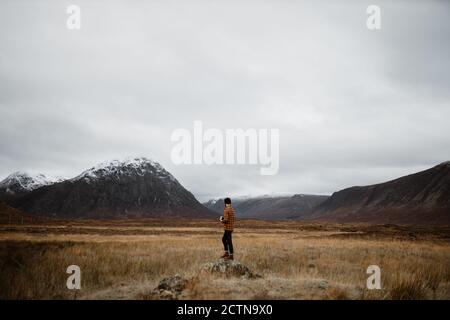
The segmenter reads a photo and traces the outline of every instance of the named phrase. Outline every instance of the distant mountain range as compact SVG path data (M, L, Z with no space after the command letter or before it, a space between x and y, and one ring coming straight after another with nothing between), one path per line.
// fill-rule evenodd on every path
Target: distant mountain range
M145 158L137 158L132 160L106 162L89 169L72 179L50 178L42 174L32 175L21 172L15 172L0 182L0 200L6 201L7 205L31 214L46 215L68 218L90 217L94 218L125 217L216 217L223 212L223 199L208 200L203 205L168 172L158 163ZM357 186L337 191L330 196L299 194L288 196L266 196L241 198L231 197L239 218L278 219L293 219L321 221L381 223L414 224L450 224L450 162L444 162L432 168L383 183L366 186Z
M306 217L311 214L313 209L328 199L329 196L300 194L289 196L265 196L245 198L235 198L232 200L233 206L236 210L237 217L246 218L253 218L273 220L274 219L298 219ZM224 204L223 199L215 199L204 203L203 205L213 211L219 213L223 213Z
M158 163L145 158L137 158L132 160L120 161L116 160L100 164L85 171L75 178L58 182L44 184L37 188L30 189L25 193L8 201L10 205L23 211L30 213L62 217L166 217L182 216L187 217L211 217L213 213L200 204L192 194L188 191L168 172ZM7 180L1 183L7 184Z
M238 216L242 217L268 219L296 219L312 221L356 222L410 224L450 224L450 160L426 170L390 181L384 183L366 186L356 186L333 193L330 197L313 195L271 196L237 199L233 201ZM214 211L219 213L223 211L223 199L215 199L204 203L205 206Z

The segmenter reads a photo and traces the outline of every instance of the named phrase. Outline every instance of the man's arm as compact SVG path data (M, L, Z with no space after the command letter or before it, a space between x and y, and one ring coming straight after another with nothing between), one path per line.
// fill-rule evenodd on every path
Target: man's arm
M228 222L229 216L229 212L228 208L225 208L224 211L224 219L221 221L224 223Z

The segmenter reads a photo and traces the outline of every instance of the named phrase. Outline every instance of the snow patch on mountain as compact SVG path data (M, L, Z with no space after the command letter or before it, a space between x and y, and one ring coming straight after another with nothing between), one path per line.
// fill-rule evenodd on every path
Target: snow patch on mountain
M41 174L31 174L22 171L18 171L11 174L2 181L0 183L0 188L5 189L7 193L13 194L18 191L32 191L43 186L50 185L65 180L61 177L55 177L47 175Z
M157 162L144 157L139 158L130 158L123 160L115 160L103 162L83 172L71 180L73 181L84 180L88 182L96 180L103 177L114 176L127 173L134 174L142 176L146 173L150 172L160 179L167 179L176 183L176 179Z

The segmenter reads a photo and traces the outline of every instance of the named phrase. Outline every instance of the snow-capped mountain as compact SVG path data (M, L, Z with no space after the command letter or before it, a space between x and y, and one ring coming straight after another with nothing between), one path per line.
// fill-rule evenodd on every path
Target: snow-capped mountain
M83 172L74 178L40 188L14 201L12 205L26 212L68 217L124 217L131 216L135 217L192 216L208 216L213 214L198 202L192 194L188 191L167 171L158 163L146 158L137 158L121 161L115 160L99 164Z
M47 175L41 174L30 174L26 172L18 171L11 174L0 182L0 198L4 199L8 199L25 194L39 188L43 186L47 186L55 183L60 182L65 179L58 177L52 177Z
M168 181L175 182L175 178L158 163L158 162L143 157L128 159L122 161L116 160L101 163L83 172L79 175L72 179L72 181L83 180L87 182L94 181L103 177L114 177L118 178L122 175L128 173L142 176L149 172L150 172L161 179L168 179Z

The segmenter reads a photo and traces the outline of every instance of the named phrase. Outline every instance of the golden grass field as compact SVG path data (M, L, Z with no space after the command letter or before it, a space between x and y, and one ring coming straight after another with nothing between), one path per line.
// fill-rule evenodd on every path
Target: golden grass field
M450 299L450 227L418 228L387 225L382 226L241 220L234 233L235 259L263 277L255 279L227 278L200 274L199 270L203 264L216 260L223 253L221 241L222 231L218 222L207 220L160 220L94 221L80 220L76 221L49 221L36 224L0 224L0 299L150 299L149 293L163 277L178 274L190 280L180 299ZM81 267L81 291L66 289L66 267L74 264ZM381 269L381 290L366 290L366 270L369 265L378 265Z

